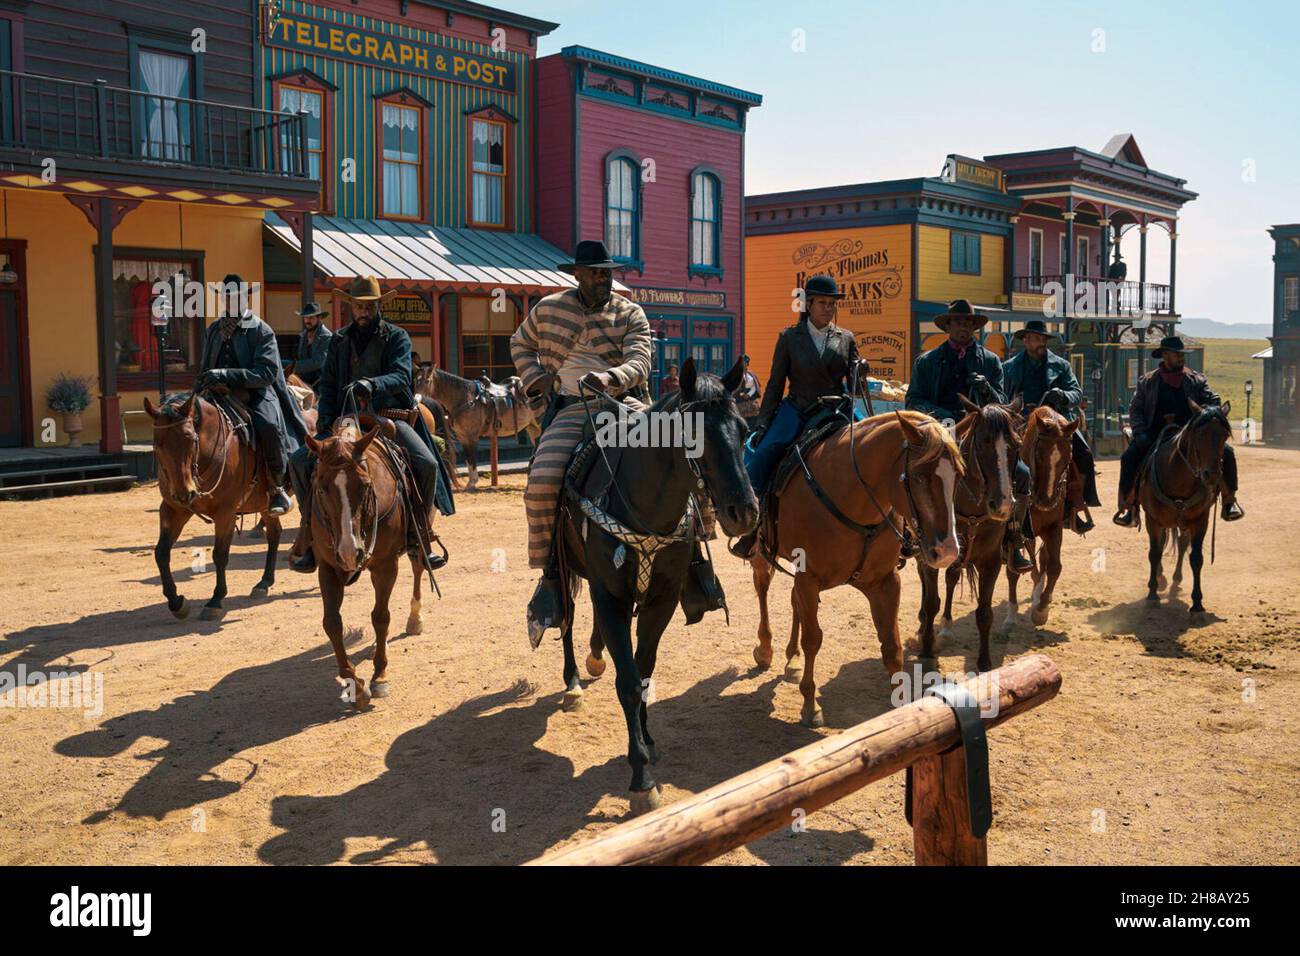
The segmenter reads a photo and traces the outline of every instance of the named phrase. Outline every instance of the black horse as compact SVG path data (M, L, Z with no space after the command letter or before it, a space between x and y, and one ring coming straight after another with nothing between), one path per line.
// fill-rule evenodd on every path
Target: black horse
M568 598L562 634L566 699L582 694L573 649L573 607L580 579L588 580L594 616L593 653L607 646L616 668L616 690L627 721L632 812L642 812L659 804L659 789L648 766L660 757L647 727L647 708L659 641L680 599L693 556L698 527L695 507L708 494L724 533L740 536L757 522L758 503L742 463L742 449L746 429L732 396L744 373L740 361L722 378L697 371L689 357L682 365L679 390L655 403L648 411L651 429L676 413L689 418L692 431L682 427L677 434L691 437L690 449L681 441L649 448L629 429L625 440L613 443L602 437L599 411L609 406L592 404L599 458L575 488L567 483L556 531L561 572L568 575ZM641 594L637 571L648 559L650 569ZM634 609L637 622L635 648L631 633ZM647 545L654 555L643 557Z

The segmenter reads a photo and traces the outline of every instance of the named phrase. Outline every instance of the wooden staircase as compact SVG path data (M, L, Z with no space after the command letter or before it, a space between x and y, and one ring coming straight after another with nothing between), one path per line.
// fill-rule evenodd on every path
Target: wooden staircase
M88 450L85 455L70 454L64 449L64 454L57 456L20 456L7 461L0 459L0 500L26 499L104 490L123 490L134 485L138 478L122 461Z

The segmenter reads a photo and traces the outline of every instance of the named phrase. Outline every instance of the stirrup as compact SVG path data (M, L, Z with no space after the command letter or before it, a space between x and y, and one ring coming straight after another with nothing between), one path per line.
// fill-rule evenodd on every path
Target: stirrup
M1117 525L1130 528L1134 526L1136 516L1134 507L1128 507L1116 512L1112 520Z
M1245 517L1244 511L1235 499L1230 502L1225 501L1222 505L1221 516L1224 521L1229 522L1239 520Z
M728 551L735 556L744 560L748 560L756 555L756 550L758 535L758 531L756 527L754 531L748 532L732 542L728 544Z

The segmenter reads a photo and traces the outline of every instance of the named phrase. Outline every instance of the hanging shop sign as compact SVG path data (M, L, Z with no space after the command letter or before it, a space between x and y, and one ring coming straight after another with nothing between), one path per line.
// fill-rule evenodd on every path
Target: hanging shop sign
M639 287L630 287L623 295L642 306L674 306L692 308L726 309L726 294L720 291L710 291Z
M515 63L498 58L469 53L440 44L289 13L281 13L264 22L263 38L266 45L315 56L319 56L494 90L513 93L516 89Z
M396 295L385 301L382 306L383 317L388 321L401 325L420 325L427 326L431 319L431 310L429 305L423 297L418 295Z

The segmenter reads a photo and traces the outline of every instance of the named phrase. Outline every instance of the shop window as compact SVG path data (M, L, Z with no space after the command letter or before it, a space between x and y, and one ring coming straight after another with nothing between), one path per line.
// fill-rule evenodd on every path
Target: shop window
M503 122L473 118L471 122L471 226L505 226L508 193L506 149L507 125Z
M980 235L975 233L968 233L951 230L950 235L950 272L956 274L964 274L979 275L981 271L981 258Z
M177 162L191 162L194 158L194 137L192 104L188 101L194 99L194 62L192 57L162 50L137 47L134 71L136 89L149 95L133 98L139 155L145 158Z
M710 172L696 172L692 174L691 193L691 256L690 269L691 273L721 274L720 238L721 230L721 193L719 177Z
M1090 274L1090 244L1088 236L1081 236L1077 238L1077 253L1075 262L1073 264L1073 271L1076 276L1083 277L1088 277Z
M498 311L492 308L496 298L460 296L461 375L474 381L486 374L493 382L500 382L517 373L510 353L510 338L516 329L518 315L515 303L508 299L504 300L504 308Z
M179 274L184 282L202 281L196 259L155 253L134 253L130 250L118 249L113 261L113 305L115 328L116 359L122 388L151 388L157 384L160 361L169 375L192 376L199 368L204 334L204 318L200 316L184 316L185 309L173 307L167 324L164 328L166 353L159 356L159 341L152 319L156 306L155 283L162 281L175 288L175 277Z
M422 108L395 102L380 102L382 174L380 184L380 207L386 218L417 220L423 219L422 167L424 162Z
M1296 365L1282 365L1280 372L1279 405L1284 408L1294 409L1296 405Z
M1031 229L1029 233L1029 268L1030 290L1041 290L1043 283L1043 267L1044 235L1042 229Z
M1284 314L1288 315L1292 312L1300 310L1300 277L1288 276L1284 278Z
M621 262L634 263L639 260L639 163L630 155L616 154L607 159L606 176L606 220L605 237L606 245L613 259Z

